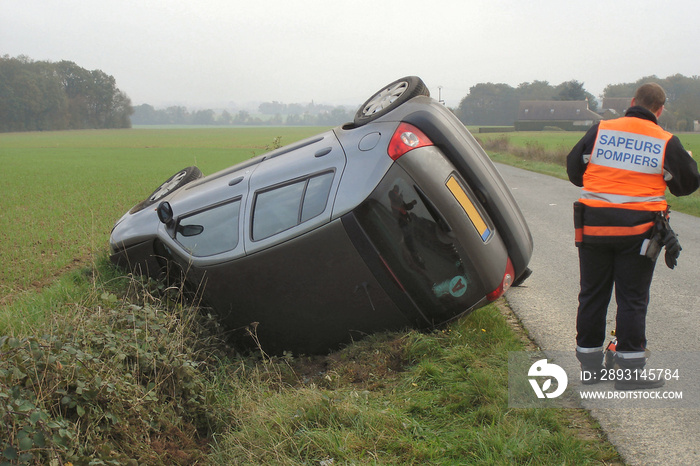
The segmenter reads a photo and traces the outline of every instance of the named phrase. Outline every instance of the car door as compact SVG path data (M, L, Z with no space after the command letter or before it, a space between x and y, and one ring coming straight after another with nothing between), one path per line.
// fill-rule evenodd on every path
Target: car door
M333 202L345 164L345 154L333 132L328 132L270 153L250 177L249 194L246 205L244 246L247 255L265 249L303 234L329 222L333 208Z

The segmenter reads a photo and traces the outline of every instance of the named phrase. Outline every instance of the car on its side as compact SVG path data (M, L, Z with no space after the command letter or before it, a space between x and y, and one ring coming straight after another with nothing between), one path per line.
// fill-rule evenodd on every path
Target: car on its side
M111 260L135 273L162 278L164 270L178 270L186 286L197 291L204 305L213 309L228 330L243 337L251 327L266 352L322 353L373 332L406 328L434 328L500 297L510 286L527 278L533 246L532 236L514 198L496 168L465 126L443 105L431 98L422 79L410 75L384 87L359 108L352 122L251 159L205 177L195 166L182 169L116 222L110 238Z

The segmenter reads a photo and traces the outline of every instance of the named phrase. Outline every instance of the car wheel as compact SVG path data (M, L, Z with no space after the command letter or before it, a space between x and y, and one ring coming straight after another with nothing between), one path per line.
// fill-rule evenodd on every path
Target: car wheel
M130 212L132 214L141 210L157 202L164 197L185 185L203 176L202 172L195 166L190 166L178 172L169 178L162 184L147 198L133 208Z
M408 76L393 82L386 86L376 93L361 106L355 115L354 120L354 125L358 127L368 123L390 112L414 97L421 95L430 96L428 88L420 78L415 76Z

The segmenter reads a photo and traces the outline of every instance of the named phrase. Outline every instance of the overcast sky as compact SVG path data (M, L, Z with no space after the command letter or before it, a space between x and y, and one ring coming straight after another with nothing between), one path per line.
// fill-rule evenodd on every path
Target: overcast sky
M371 94L389 82L406 75L420 75L436 99L440 94L449 106L457 106L472 86L485 81L515 85L541 79L554 85L574 79L582 82L587 90L598 97L607 84L631 82L648 75L663 77L678 73L688 76L700 75L699 0L588 0L581 2L555 0L184 0L0 0L0 55L25 55L34 60L71 61L86 69L99 69L115 77L118 86L135 104L221 107L266 101L359 105Z

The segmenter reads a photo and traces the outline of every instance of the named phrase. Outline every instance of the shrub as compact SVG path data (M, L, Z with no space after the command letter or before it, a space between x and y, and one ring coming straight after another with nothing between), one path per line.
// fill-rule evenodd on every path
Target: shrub
M157 299L147 292L139 305L122 302L113 294L104 291L90 307L74 304L73 317L56 321L45 335L20 338L5 336L0 338L0 465L5 461L21 464L61 464L67 461L82 464L118 464L142 462L149 464L190 464L204 457L202 447L215 422L207 408L207 377L211 367L218 362L213 339L205 328L206 320L194 310L171 298Z

